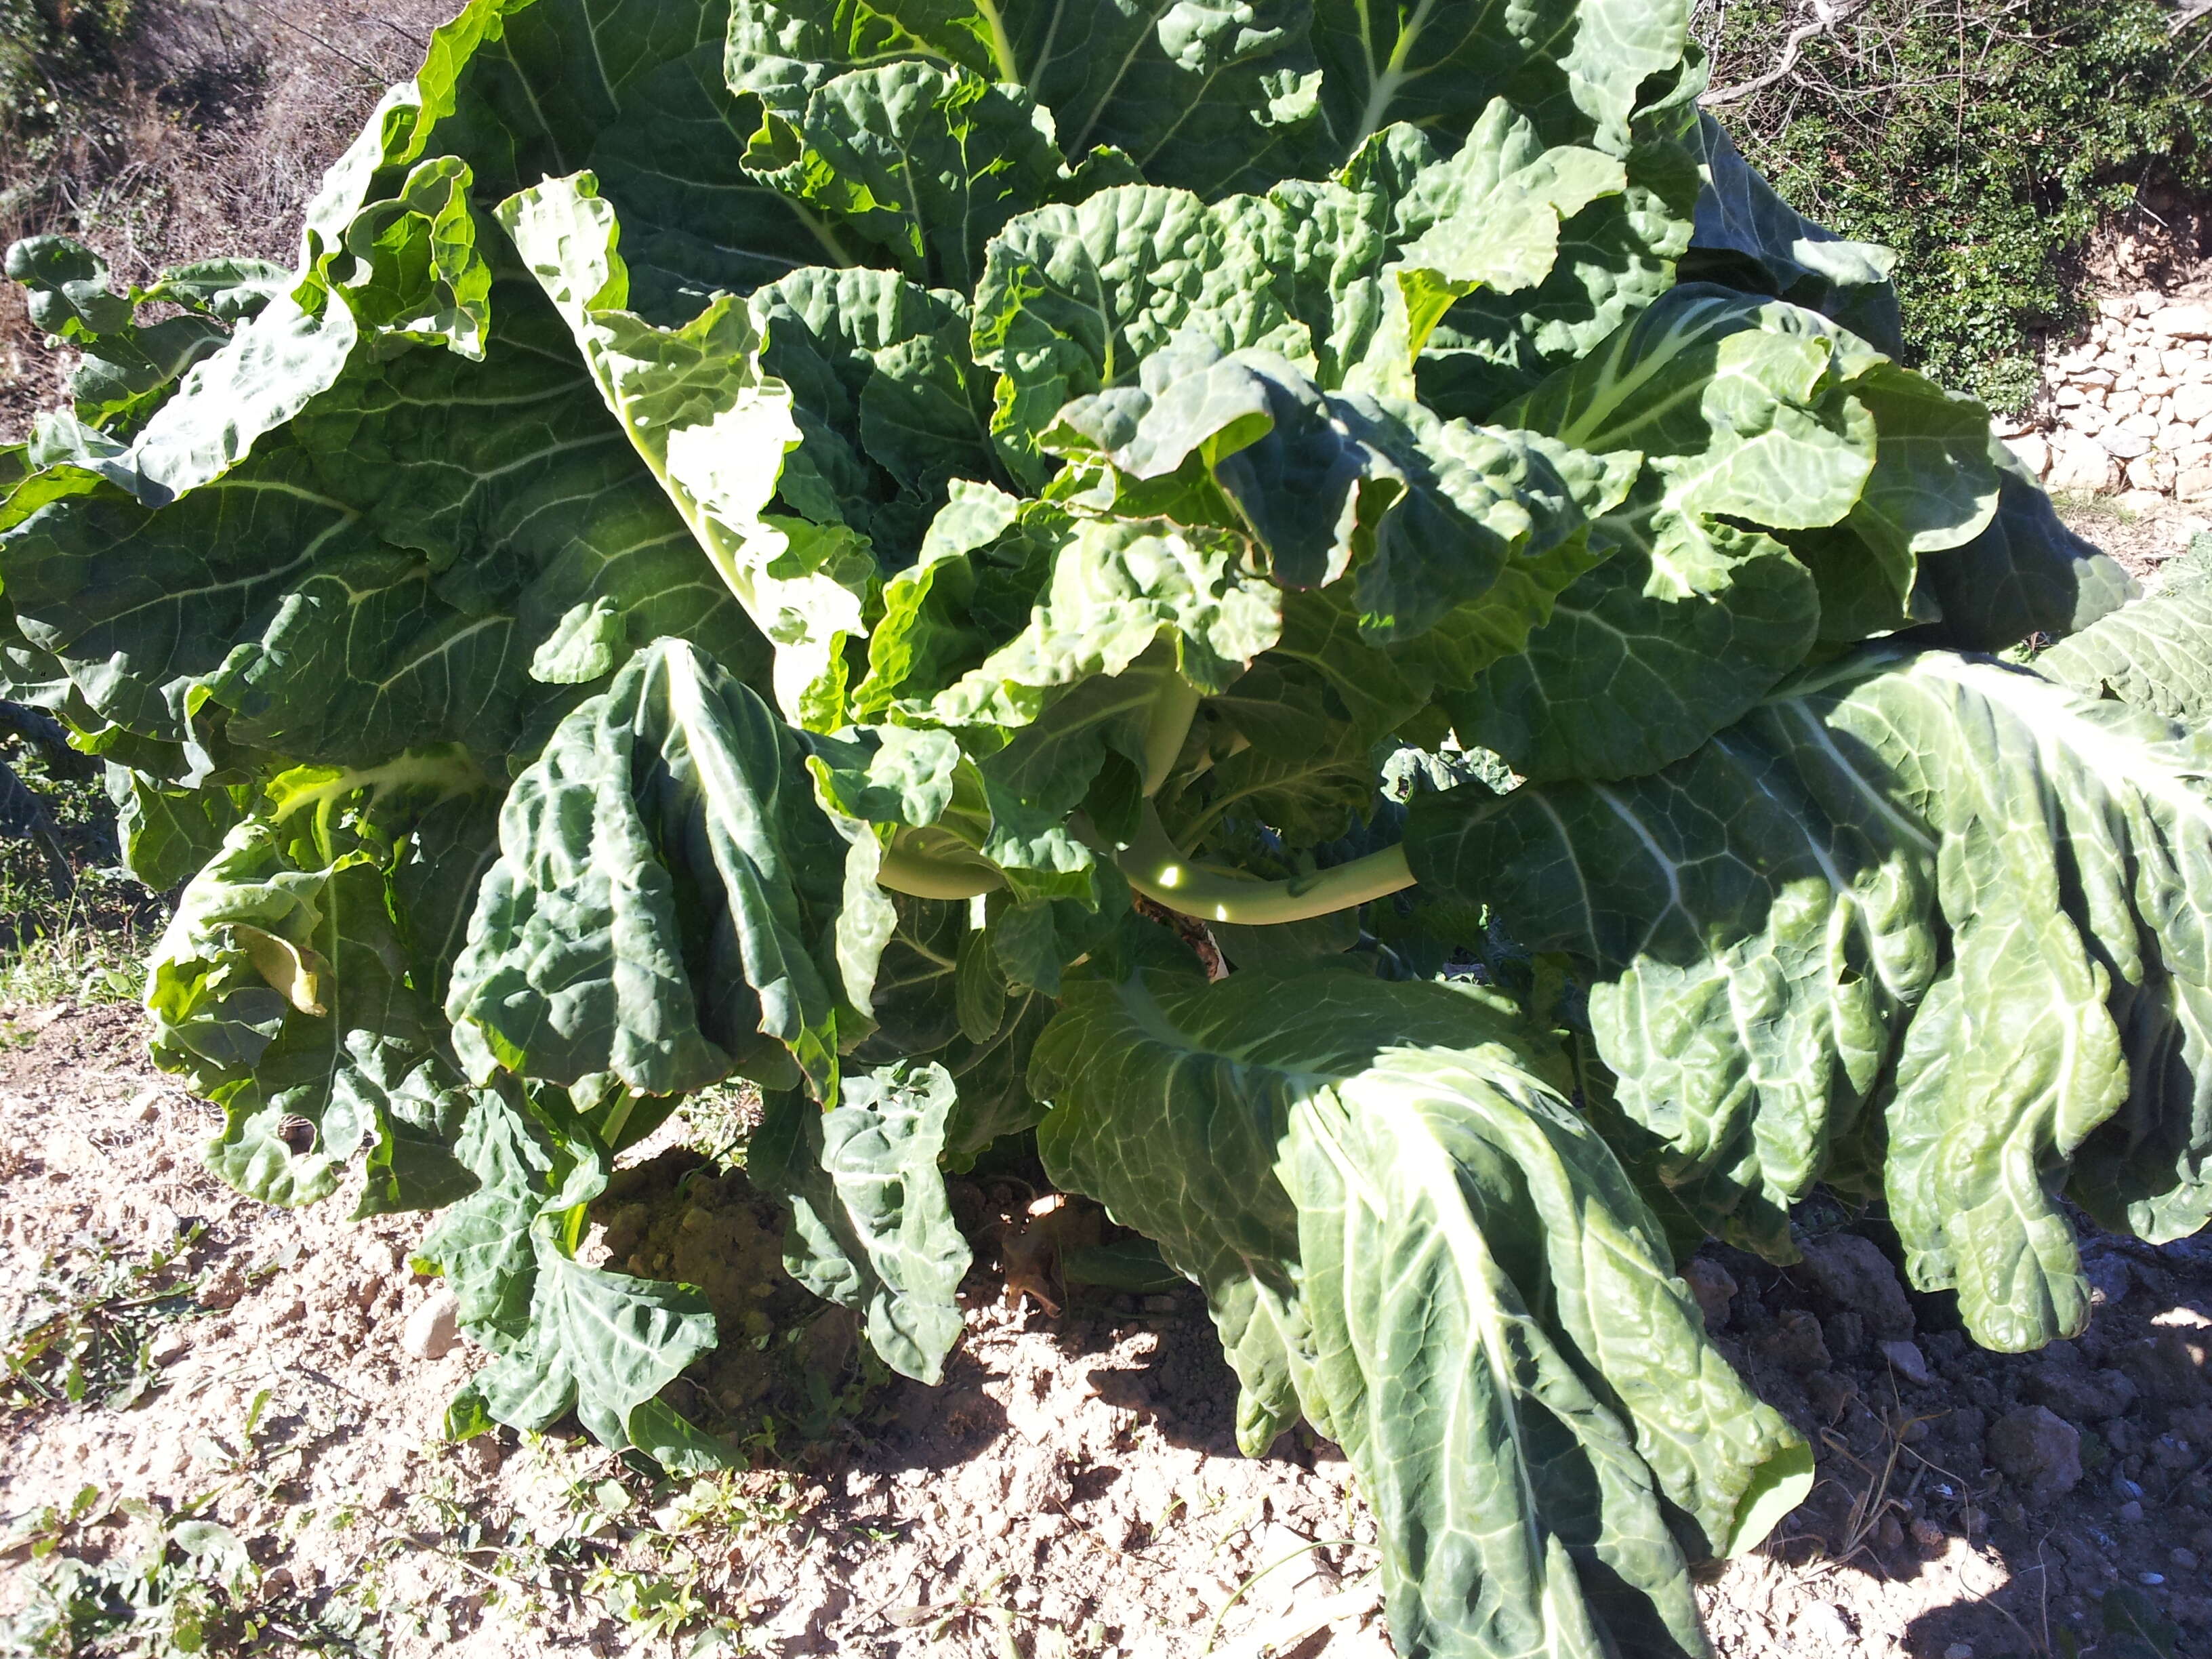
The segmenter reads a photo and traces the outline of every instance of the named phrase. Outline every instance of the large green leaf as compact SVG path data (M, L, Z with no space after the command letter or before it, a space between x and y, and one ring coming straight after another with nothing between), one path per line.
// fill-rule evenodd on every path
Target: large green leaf
M2094 696L2111 696L2195 728L2212 727L2212 580L2168 586L2155 595L2120 608L2039 654L2033 664L2039 672Z
M57 497L0 535L0 553L20 626L73 676L89 714L146 736L180 742L228 708L229 739L301 759L365 767L426 744L460 740L489 762L520 740L548 683L587 683L609 674L637 646L663 633L684 633L750 672L765 659L763 644L565 349L566 331L528 289L506 288L483 363L442 353L412 353L350 370L303 416L225 477L157 511L107 488Z
M453 1141L476 1100L445 1047L434 1003L411 983L384 870L365 853L349 853L331 866L302 867L289 853L282 828L252 820L234 828L206 868L186 887L149 967L146 1002L155 1020L155 1059L223 1107L226 1125L209 1147L210 1167L238 1189L270 1202L299 1205L329 1195L356 1154L368 1148L370 1177L362 1212L438 1207L471 1190L474 1180L453 1156Z
M1669 1505L1705 1547L1723 1552L1753 1545L1809 1483L1809 1456L1777 1413L1758 1403L1712 1350L1656 1225L1609 1152L1540 1075L1556 1061L1528 1046L1511 1006L1471 990L1378 981L1341 961L1282 974L1246 970L1210 988L1188 958L1080 983L1039 1044L1032 1079L1053 1103L1039 1134L1048 1171L1160 1243L1168 1261L1201 1284L1243 1386L1239 1437L1256 1455L1297 1411L1345 1447L1377 1513L1394 1640L1429 1654L1703 1650Z
M1500 751L1525 775L1540 778L1635 776L1680 757L1740 715L1805 658L1818 639L1852 639L1898 623L1922 553L1967 540L1984 524L1996 496L1984 414L1899 369L1811 312L1704 285L1684 285L1650 308L1590 356L1547 380L1500 416L1595 453L1640 454L1644 471L1629 504L1593 532L1616 557L1580 580L1548 626L1466 690L1443 698L1464 738ZM1814 533L1784 542L1748 526ZM1593 726L1588 710L1601 702L1607 714Z
M764 337L762 365L790 390L801 441L786 460L777 489L787 506L822 524L846 524L868 535L886 562L905 562L952 481L994 477L997 461L989 434L993 377L977 369L969 356L969 327L964 302L955 294L924 289L893 273L865 268L835 270L802 269L751 296L751 311Z
M866 895L885 905L870 882L856 910L845 883L846 843L811 797L795 738L754 694L683 641L664 640L635 657L605 692L578 706L514 785L501 811L500 858L483 879L467 944L453 967L447 1013L493 1060L524 1075L567 1085L604 1073L648 1095L687 1092L735 1072L782 1087L802 1077L818 1095L835 1097L840 988L865 1007L866 987L836 983L838 934L874 928Z
M945 1357L961 1331L963 1315L955 1293L969 1265L971 1252L953 1221L939 1168L955 1105L956 1083L939 1065L900 1063L845 1079L839 1106L827 1114L795 1093L771 1094L750 1151L748 1170L793 1206L784 1254L787 1268L805 1288L862 1315L870 1345L892 1369L927 1383L940 1380Z
M1025 105L973 74L909 61L848 73L814 89L803 111L788 119L772 114L748 155L751 170L895 264L914 282L967 292L981 273L985 243L1012 217L1061 197L1073 183L1057 146Z
M800 440L788 390L759 367L760 335L744 304L725 294L679 328L660 328L629 309L629 282L615 212L588 173L536 185L501 204L500 220L574 334L609 409L682 515L702 552L765 635L777 645L775 690L787 716L835 726L843 693L842 642L863 632L862 602L874 575L874 562L849 533L765 516L787 450Z
M1889 279L1895 256L1887 247L1844 240L1796 214L1743 159L1719 121L1700 111L1696 137L1704 185L1698 199L1692 251L1686 264L1699 280L1721 281L1775 295L1831 318L1885 352L1900 356L1904 350L1896 295Z
M1240 196L1211 207L1187 191L1134 184L1104 190L1078 204L1049 206L1012 220L991 243L975 299L975 359L1001 374L994 428L1007 447L1009 461L1036 483L1045 472L1035 453L1036 441L1068 400L1135 380L1141 363L1180 333L1204 339L1224 351L1261 347L1304 363L1313 360L1310 329L1293 315L1269 268L1267 238L1282 228L1282 211L1264 201Z
M1324 123L1339 159L1350 155L1370 136L1394 120L1450 131L1467 125L1494 96L1504 96L1541 119L1551 136L1579 138L1588 133L1619 154L1630 142L1630 121L1646 80L1677 68L1687 40L1688 9L1677 0L1641 4L1638 0L1542 0L1536 4L1447 3L1441 0L1383 5L1373 0L1316 0L1313 26L1314 51L1324 71L1322 93Z
M1771 536L1668 510L1662 483L1647 475L1627 505L1604 519L1595 534L1610 556L1559 593L1549 620L1531 632L1524 652L1500 656L1467 691L1449 690L1442 699L1462 738L1498 751L1531 778L1614 778L1646 774L1683 755L1752 706L1808 654L1816 641L1820 601L1812 574Z
M1987 526L1968 543L1923 557L1913 609L1941 613L1929 636L1961 649L2002 650L2038 632L2062 637L2084 629L2125 603L2138 589L2116 562L2067 529L2047 495L2002 441L1991 438L1990 453L1998 469L1997 507Z
M1529 948L1572 951L1593 977L1589 1017L1627 1116L1664 1143L1663 1177L1704 1224L1789 1259L1788 1213L1847 1137L1887 1146L1884 1184L1916 1285L1958 1291L1966 1326L1984 1345L2018 1351L2081 1329L2088 1293L2056 1194L2084 1139L2124 1104L2171 1155L2094 1198L2100 1213L2204 1215L2198 1036L2212 972L2211 740L2112 703L2087 702L2032 674L1941 653L1856 658L1785 689L1693 754L1647 779L1529 786L1499 800L1456 791L1416 801L1407 847L1421 881L1488 902Z
M1069 155L1103 144L1125 150L1152 181L1212 195L1270 182L1291 168L1283 163L1312 150L1316 75L1307 66L1304 7L1276 0L1226 9L1179 0L739 0L731 9L728 69L731 85L795 118L810 94L830 76L892 60L957 65L987 81L1018 88L1048 112Z
M1635 458L1610 463L1535 435L1438 421L1419 404L1322 392L1287 361L1260 350L1222 356L1209 342L1186 337L1144 362L1137 382L1072 403L1044 438L1048 447L1103 472L1086 486L1079 469L1054 487L1073 507L1138 516L1154 511L1193 525L1218 524L1246 535L1280 585L1316 587L1347 576L1362 629L1380 642L1401 642L1429 631L1457 611L1447 637L1480 630L1515 649L1547 609L1551 595L1587 564L1581 533L1590 520L1619 502L1634 473ZM1451 665L1463 674L1476 665L1455 649ZM1478 622L1468 613L1478 606L1498 612Z

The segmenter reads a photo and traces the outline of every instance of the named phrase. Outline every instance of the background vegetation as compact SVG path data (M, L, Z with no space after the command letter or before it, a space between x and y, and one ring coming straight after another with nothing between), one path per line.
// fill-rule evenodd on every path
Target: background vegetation
M2202 199L2212 185L2212 9L2180 12L2151 0L1813 0L1813 9L1785 0L1705 0L1695 27L1714 56L1714 89L1753 88L1712 106L1749 158L1801 211L1845 235L1894 247L1907 336L1933 377L2013 410L2033 391L2037 336L2075 323L2086 302L2084 255L2100 225L2146 232L2185 258L2205 253Z

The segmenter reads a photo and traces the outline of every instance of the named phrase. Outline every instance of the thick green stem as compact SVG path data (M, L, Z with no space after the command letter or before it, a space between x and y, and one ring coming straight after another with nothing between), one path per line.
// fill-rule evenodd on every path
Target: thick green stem
M1401 848L1395 847L1303 878L1268 882L1192 866L1167 836L1154 811L1148 807L1136 839L1117 856L1116 864L1134 889L1167 908L1206 920L1239 925L1270 925L1301 921L1351 908L1413 885L1413 878Z
M1001 872L979 860L944 856L918 850L910 844L910 832L903 829L895 832L890 846L884 850L878 873L878 883L884 887L914 896L943 900L965 900L992 890L1005 882Z
M1148 805L1135 841L1113 857L1131 887L1168 908L1208 921L1254 927L1297 921L1354 907L1411 886L1414 880L1401 848L1395 847L1308 876L1285 880L1261 880L1199 866L1186 860ZM943 900L970 899L1003 884L1003 874L979 860L921 851L910 844L910 831L900 830L884 855L878 876L882 886L912 896Z
M1145 737L1146 765L1142 794L1148 800L1157 796L1180 756L1195 718L1200 699L1199 690L1177 672L1152 708Z

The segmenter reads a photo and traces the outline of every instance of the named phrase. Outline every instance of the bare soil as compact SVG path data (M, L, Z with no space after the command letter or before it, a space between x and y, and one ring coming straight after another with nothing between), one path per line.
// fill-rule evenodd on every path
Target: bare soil
M0 134L0 247L29 234L66 233L88 243L107 260L120 282L146 283L158 270L190 259L233 253L294 262L303 210L325 170L355 137L387 85L414 75L431 31L456 8L441 0L145 0L139 26L112 69L86 74L62 89L67 105L54 125ZM38 410L59 404L73 354L51 352L29 322L19 289L0 282L0 443L21 439Z
M216 1520L243 1542L253 1566L227 1594L212 1651L242 1651L252 1617L285 1650L519 1656L556 1652L1041 1656L1383 1656L1370 1528L1335 1449L1299 1431L1256 1461L1233 1449L1233 1382L1196 1297L1073 1296L1059 1314L1006 1305L1001 1276L987 1264L969 1279L968 1332L942 1386L853 1389L809 1423L765 1412L744 1474L659 1481L571 1434L442 1439L443 1407L483 1355L434 1340L436 1285L407 1266L417 1220L347 1221L348 1194L302 1212L261 1206L221 1187L198 1160L216 1113L149 1069L135 1009L68 1006L0 1012L0 1109L15 1127L0 1153L0 1329L16 1334L84 1297L88 1262L141 1263L189 1238L175 1265L102 1304L108 1358L91 1351L84 1399L46 1401L20 1380L0 1439L0 1620L34 1604L59 1559L127 1561L185 1516ZM1715 1250L1691 1268L1729 1358L1816 1445L1820 1477L1812 1498L1760 1552L1710 1570L1700 1595L1723 1656L2056 1654L2063 1632L2094 1645L2104 1596L2124 1585L2179 1627L2182 1653L2212 1641L2212 1501L2203 1467L2212 1456L2212 1246L2093 1242L2090 1261L2104 1304L2083 1339L2026 1357L1973 1350L1939 1297L1912 1297L1811 1212L1816 1266L1784 1270ZM2000 1426L2019 1413L2040 1439Z

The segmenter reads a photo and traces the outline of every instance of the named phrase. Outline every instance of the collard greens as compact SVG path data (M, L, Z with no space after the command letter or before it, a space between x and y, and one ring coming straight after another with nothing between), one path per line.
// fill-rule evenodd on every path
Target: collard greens
M660 1394L716 1337L700 1293L589 1264L585 1217L612 1163L693 1091L744 1079L765 1103L748 1167L790 1206L787 1265L901 1372L933 1381L958 1334L969 1256L942 1181L1012 1134L1203 1288L1242 1387L1241 1439L1255 1454L1300 1416L1346 1447L1381 1523L1391 1628L1408 1656L1701 1652L1686 1560L1753 1546L1808 1488L1810 1454L1710 1343L1672 1253L1703 1231L1791 1260L1790 1208L1818 1182L1886 1209L1919 1288L1952 1290L1977 1337L2013 1349L2078 1331L2088 1301L2061 1196L2142 1237L2172 1238L2212 1217L2212 797L2203 594L2148 600L2058 522L1972 404L1906 366L1883 250L1838 240L1782 204L1705 116L1681 4L1564 0L1516 7L1092 0L470 0L324 180L295 268L211 259L128 288L78 244L37 236L7 256L39 325L77 356L73 401L0 456L0 672L107 763L132 871L180 894L148 981L156 1056L224 1110L210 1161L245 1192L297 1204L358 1181L363 1212L415 1209L488 1364L452 1408L454 1431L561 1418L682 1469L728 1455Z

